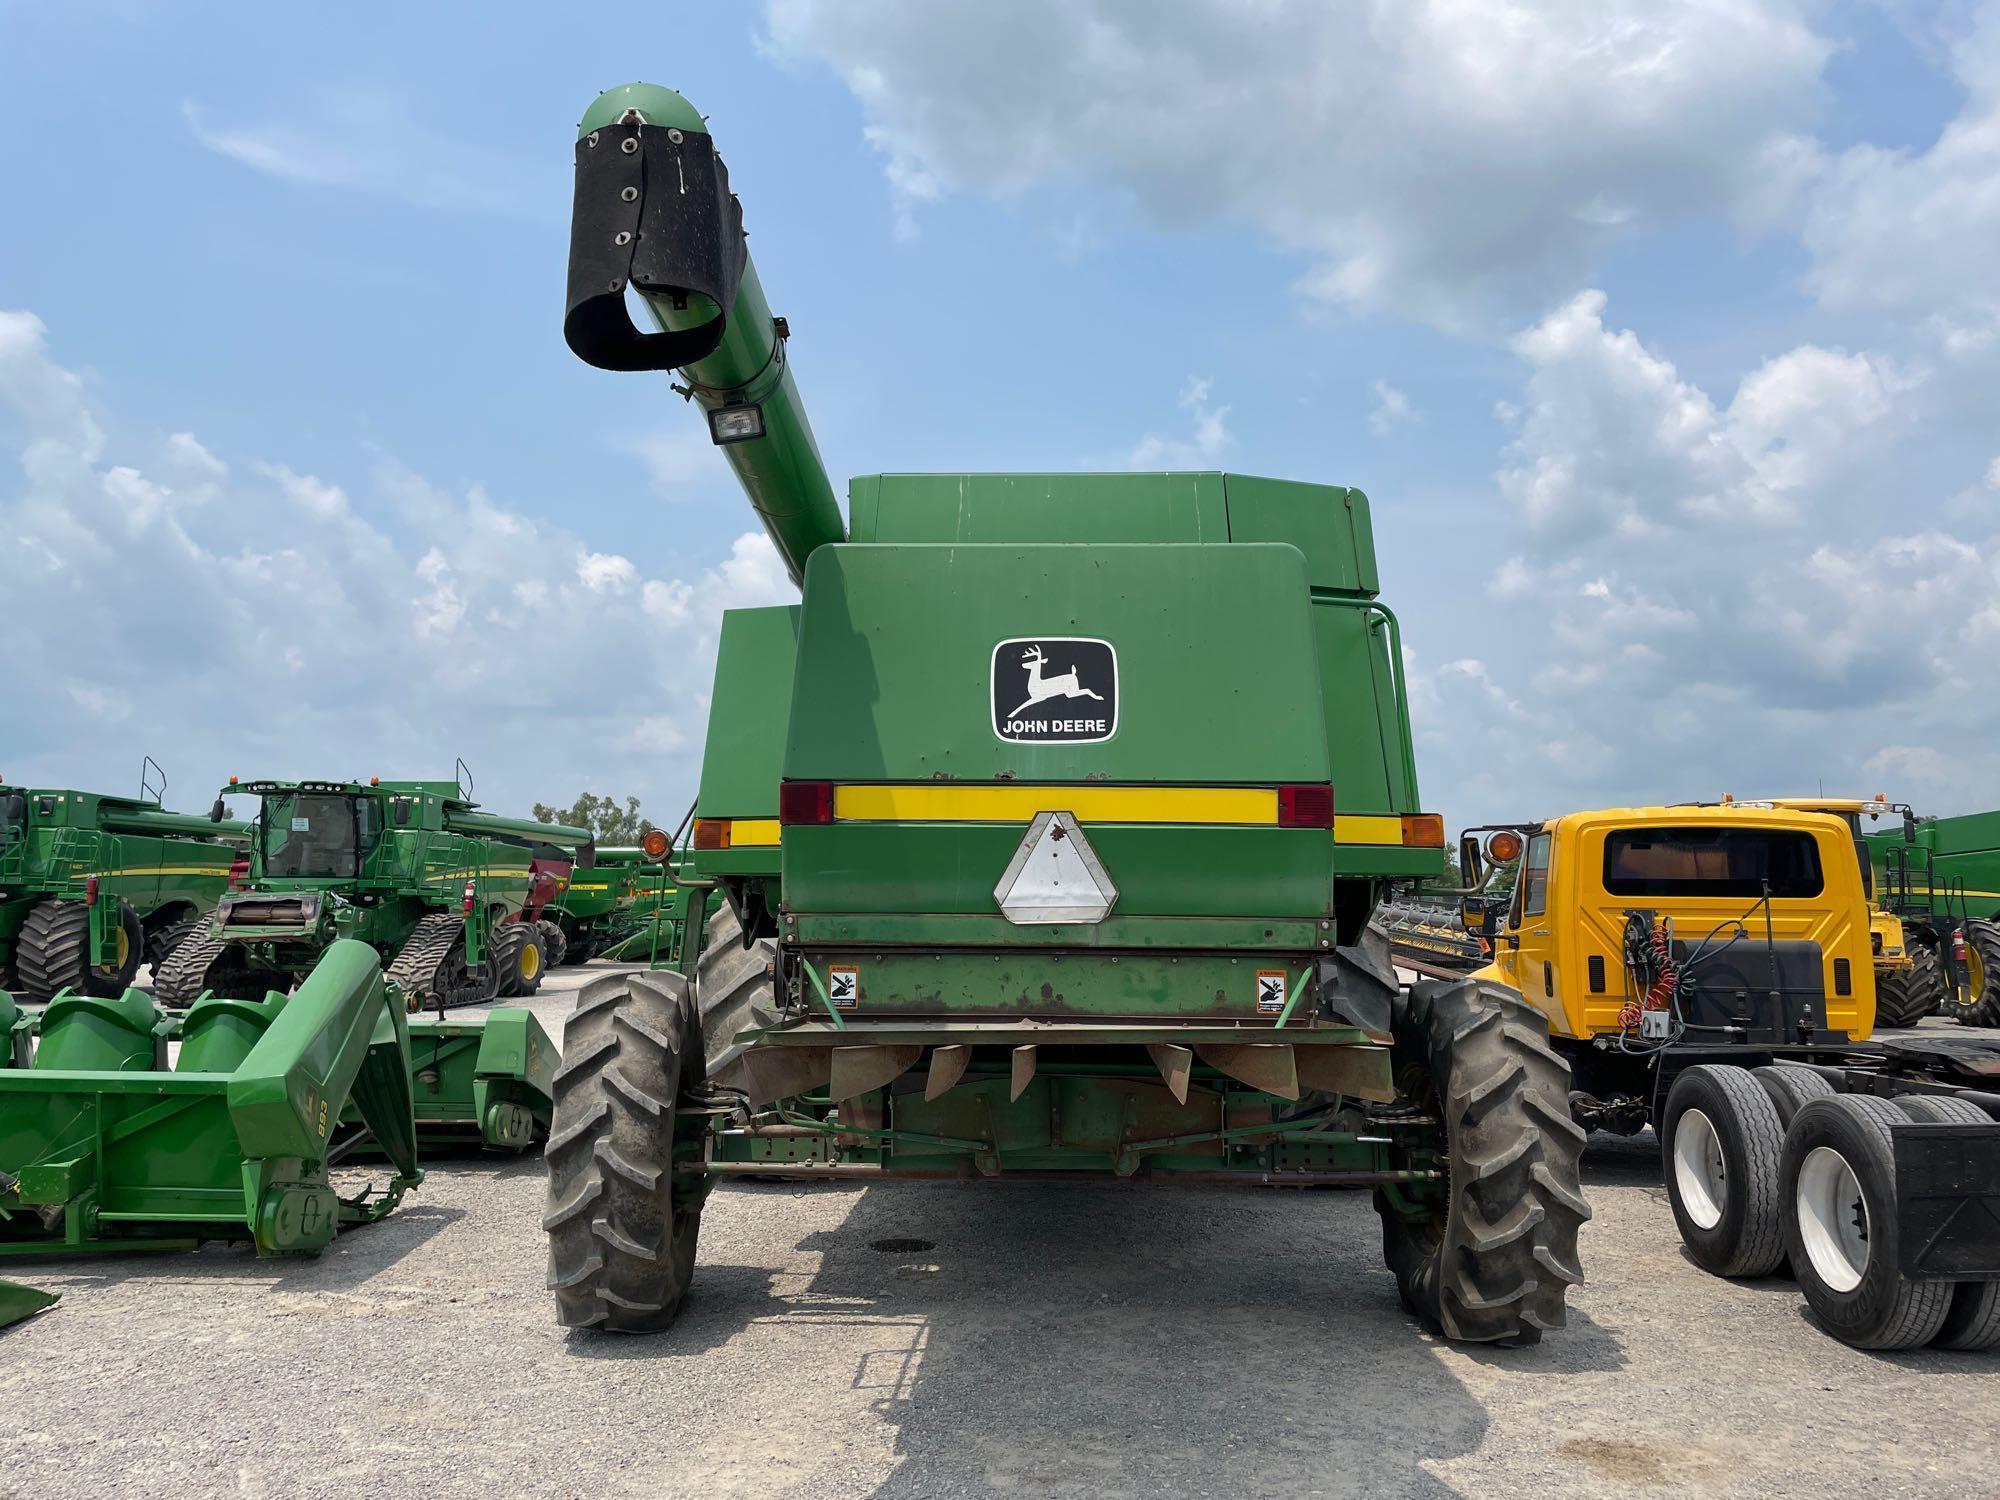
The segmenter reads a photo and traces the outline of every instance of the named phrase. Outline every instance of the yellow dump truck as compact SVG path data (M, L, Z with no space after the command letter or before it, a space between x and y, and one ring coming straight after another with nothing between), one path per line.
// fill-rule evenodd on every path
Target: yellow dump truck
M1470 829L1461 842L1461 864L1473 889L1463 902L1462 920L1491 947L1492 960L1476 977L1507 984L1548 1015L1553 1041L1573 1066L1573 1113L1584 1126L1631 1134L1652 1121L1680 1069L1708 1061L1758 1067L1784 1058L1832 1061L1872 1032L1877 999L1869 901L1848 826L1836 816L1760 803L1584 810L1549 820ZM1505 873L1514 875L1511 892L1494 894Z

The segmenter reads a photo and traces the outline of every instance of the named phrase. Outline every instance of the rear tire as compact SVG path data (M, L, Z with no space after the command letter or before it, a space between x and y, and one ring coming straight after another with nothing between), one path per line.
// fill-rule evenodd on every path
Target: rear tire
M144 935L138 915L127 902L119 901L120 957L114 968L99 968L89 963L90 909L84 902L52 899L39 903L29 913L17 938L16 961L21 988L31 999L46 1001L65 988L80 994L110 998L122 995L135 977L144 955Z
M1968 965L1973 984L1966 1004L1955 1011L1956 1019L1962 1024L1993 1028L2000 1027L2000 924L1991 921L1975 920L1965 923L1963 930L1971 961Z
M1803 1104L1814 1098L1827 1097L1835 1093L1833 1086L1821 1075L1807 1067L1792 1065L1768 1065L1752 1070L1751 1075L1771 1099L1783 1127L1787 1127Z
M498 977L496 995L500 998L517 998L531 996L539 990L546 962L540 933L535 925L521 922L509 922L494 927L489 950L489 965Z
M1577 1232L1591 1212L1581 1193L1579 1162L1587 1134L1569 1116L1570 1069L1549 1044L1546 1018L1508 988L1465 981L1422 981L1396 996L1393 1008L1394 1057L1399 1077L1417 1081L1412 1093L1428 1093L1444 1127L1450 1186L1430 1218L1410 1219L1381 1191L1374 1200L1382 1218L1385 1254L1406 1307L1454 1340L1527 1344L1565 1322L1565 1291L1584 1279L1577 1258Z
M741 1058L746 1048L734 1041L740 1032L775 1025L779 1018L775 986L776 938L764 937L744 946L740 919L726 901L708 924L706 944L698 963L694 994L702 1029L710 1080L721 1087L744 1088Z
M705 1077L700 1028L694 1024L685 978L669 970L600 977L583 988L565 1031L562 1063L555 1076L553 1120L547 1144L548 1192L543 1226L549 1237L549 1278L561 1325L648 1333L666 1328L676 1316L693 1273L703 1196L701 1185L674 1174L680 1104L701 1097Z
M1906 942L1911 962L1902 968L1876 970L1877 1003L1876 1026L1892 1028L1908 1027L1944 1008L1949 992L1939 955L1935 949L1915 942Z
M541 919L536 924L541 935L546 963L551 968L564 965L567 959L568 940L559 924L549 919Z
M155 973L178 946L204 922L200 916L189 916L175 919L161 926L146 939L145 950L147 965Z
M1894 1174L1890 1127L1908 1117L1890 1101L1863 1095L1837 1095L1804 1105L1786 1135L1780 1170L1786 1247L1799 1287L1822 1326L1847 1345L1868 1349L1904 1349L1925 1344L1938 1334L1955 1298L1952 1282L1915 1282L1902 1275L1897 1260Z
M1931 1342L1934 1347L1962 1351L1974 1351L2000 1347L2000 1281L1957 1282L1943 1322ZM1894 1101L1907 1117L1915 1121L1989 1126L1999 1128L1988 1114L1963 1100L1944 1096L1904 1095Z
M1785 1130L1772 1097L1747 1068L1706 1063L1686 1069L1674 1080L1658 1130L1665 1179L1676 1224L1691 1258L1711 1274L1735 1278L1768 1276L1785 1259L1778 1170Z

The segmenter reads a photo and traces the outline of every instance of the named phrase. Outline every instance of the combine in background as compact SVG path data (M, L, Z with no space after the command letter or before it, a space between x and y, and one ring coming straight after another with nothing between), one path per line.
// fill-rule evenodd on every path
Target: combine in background
M1935 974L1939 1010L1968 1026L2000 1027L2000 811L1921 819L1900 806L1888 810L1903 814L1902 828L1867 835L1866 842L1883 902L1900 915L1912 948L1927 972Z
M163 809L164 778L149 757L142 768L140 795L130 798L69 789L19 788L0 784L0 989L30 1001L46 1001L65 988L100 997L122 995L143 962L156 965L211 911L228 886L250 830L247 824L168 812Z
M580 870L592 864L592 835L586 830L478 812L461 769L458 781L232 781L217 798L211 817L224 817L224 796L247 795L259 798L246 881L218 903L210 923L184 940L155 971L154 995L164 1004L184 1008L204 993L242 999L289 989L337 939L357 939L375 950L412 1008L462 1005L535 991L544 968L543 937L533 920L520 920L538 890L537 847L573 846ZM569 873L540 871L540 888L551 894Z

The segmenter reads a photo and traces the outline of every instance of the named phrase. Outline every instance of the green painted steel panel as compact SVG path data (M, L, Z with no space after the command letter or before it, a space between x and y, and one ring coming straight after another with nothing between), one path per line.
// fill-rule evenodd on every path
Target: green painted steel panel
M1230 540L1237 542L1289 542L1306 555L1309 580L1313 588L1374 595L1379 588L1367 497L1357 490L1246 475L1225 474Z
M726 611L723 617L697 806L699 816L706 818L775 818L802 613L797 605Z
M1118 889L1115 915L1315 918L1329 909L1334 865L1332 837L1324 830L1267 827L1109 824L1087 823L1082 828ZM993 891L1026 831L1026 824L952 823L845 823L824 827L793 827L786 830L784 878L787 905L803 913L998 913ZM1050 807L1062 807L1062 787L1050 787Z
M1302 554L1284 545L852 545L821 550L808 569L785 774L788 778L857 781L954 779L1228 784L1326 781L1329 777L1315 646ZM1117 653L1116 728L1104 742L1026 745L1002 741L994 731L989 671L999 642L1037 637L1108 640Z
M850 482L851 540L870 543L1064 543L1223 542L1231 535L1222 474L1200 472L1146 473L892 474L860 476Z

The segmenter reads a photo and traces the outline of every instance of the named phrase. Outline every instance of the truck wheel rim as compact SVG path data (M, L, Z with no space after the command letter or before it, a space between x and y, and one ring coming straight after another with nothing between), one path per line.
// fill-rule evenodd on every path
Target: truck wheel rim
M1856 1175L1846 1159L1834 1147L1815 1147L1801 1164L1795 1197L1801 1240L1815 1272L1834 1292L1850 1292L1860 1285L1867 1268L1869 1255L1869 1227L1867 1206Z
M1710 1119L1700 1109L1689 1109L1681 1116L1675 1129L1673 1152L1675 1177L1684 1210L1700 1229L1712 1229L1720 1222L1727 1197L1727 1175L1719 1137Z

